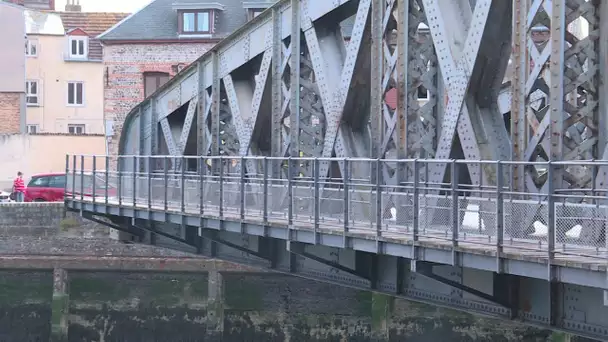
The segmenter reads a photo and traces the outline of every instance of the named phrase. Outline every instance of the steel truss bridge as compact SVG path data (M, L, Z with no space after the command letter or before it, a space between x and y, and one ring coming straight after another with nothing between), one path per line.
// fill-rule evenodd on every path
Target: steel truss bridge
M142 242L169 246L224 259L235 260L307 277L505 318L601 339L608 339L608 288L606 231L608 174L607 122L606 65L608 58L608 3L604 1L551 0L282 0L224 40L129 112L120 136L119 157L69 156L66 207L129 233Z

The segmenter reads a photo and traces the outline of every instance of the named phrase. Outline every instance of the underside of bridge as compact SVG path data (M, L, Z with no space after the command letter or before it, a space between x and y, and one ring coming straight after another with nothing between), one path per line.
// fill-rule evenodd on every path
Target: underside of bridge
M346 167L344 162L320 162L319 170L313 170L313 162L302 162L292 168L271 164L272 178L309 177L331 178L335 182L354 178L376 180L390 188L416 179L437 184L451 181L451 175L459 174L457 183L481 189L485 185L500 186L541 199L553 189L565 189L579 195L575 201L585 202L585 195L608 186L608 168L581 166L557 167L549 178L547 170L530 164L537 161L608 159L606 141L608 106L605 93L608 28L608 5L605 1L493 0L282 0L229 37L176 76L130 112L120 139L120 155L315 157L409 159L415 158L519 161L523 163L500 172L494 164L462 164L460 172L450 174L447 162L437 162L423 173L387 162L378 171L372 166ZM265 237L248 236L187 226L116 218L119 227L150 243L177 237L181 246L218 258L235 258L307 277L381 291L410 298L510 318L594 337L608 338L608 308L601 303L602 289L553 282L554 270L549 266L544 280L462 268L456 259L448 266L343 249L296 244ZM590 212L581 212L571 225L581 228L577 239L605 243L605 229L583 219ZM548 207L540 205L513 218L523 230L532 233L538 224L550 225L545 218ZM267 172L261 161L252 160L234 166L249 178ZM143 160L137 164L119 164L121 171L157 171L164 165ZM210 163L187 163L185 170L200 173L214 172ZM490 226L491 217L480 214L481 221ZM388 201L385 216L396 205ZM179 161L169 166L174 169L182 168Z

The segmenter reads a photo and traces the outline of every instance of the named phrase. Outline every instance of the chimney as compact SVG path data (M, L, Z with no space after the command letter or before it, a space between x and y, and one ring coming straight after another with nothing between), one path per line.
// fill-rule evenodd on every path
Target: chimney
M81 12L81 9L80 0L67 0L65 7L65 11L68 12Z

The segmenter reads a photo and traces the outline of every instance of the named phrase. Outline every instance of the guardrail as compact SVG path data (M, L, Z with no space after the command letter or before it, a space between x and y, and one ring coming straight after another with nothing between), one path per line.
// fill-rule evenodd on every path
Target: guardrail
M404 160L312 158L147 156L67 156L66 161L66 193L69 200L137 207L141 209L173 211L197 215L209 215L229 219L287 223L303 229L337 229L344 233L353 232L389 237L406 235L415 241L423 238L442 241L455 247L462 243L487 246L500 252L506 249L535 252L542 251L551 259L557 254L581 256L608 260L605 229L607 214L606 189L589 188L569 189L566 182L556 182L556 175L565 168L599 168L608 162L593 161L528 163L492 161L438 160ZM461 184L449 181L435 183L427 182L430 166L445 164L450 178L462 181L467 170L490 170L497 175L498 184ZM534 167L546 179L545 192L519 192L512 189L510 180L514 166ZM396 171L410 176L399 182L393 181ZM318 174L323 163L330 166L328 175ZM118 171L105 171L115 164L119 165Z

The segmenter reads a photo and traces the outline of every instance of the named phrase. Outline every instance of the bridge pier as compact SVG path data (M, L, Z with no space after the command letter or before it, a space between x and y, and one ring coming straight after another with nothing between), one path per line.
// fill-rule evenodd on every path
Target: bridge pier
M208 294L207 317L207 338L211 341L221 341L224 328L224 307L225 303L224 296L224 283L223 276L218 270L213 270L208 273Z
M61 342L68 341L68 330L69 300L68 277L68 273L65 269L59 268L55 268L53 272L53 287L51 321L51 342Z
M372 335L375 341L388 341L390 336L389 331L390 323L394 306L394 301L395 297L384 294L374 292L372 295L371 308L372 330Z

